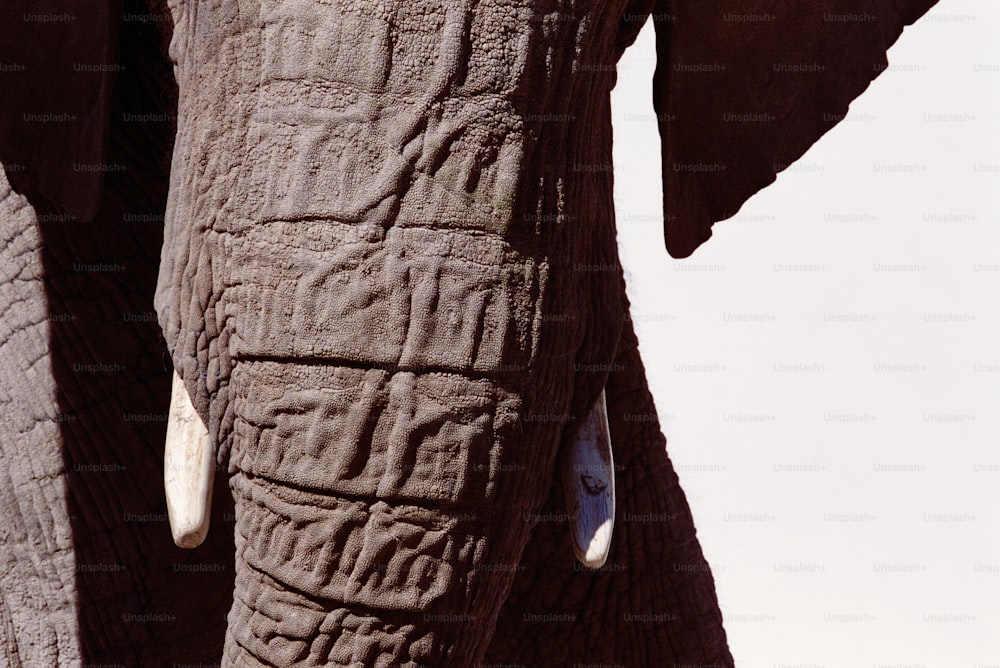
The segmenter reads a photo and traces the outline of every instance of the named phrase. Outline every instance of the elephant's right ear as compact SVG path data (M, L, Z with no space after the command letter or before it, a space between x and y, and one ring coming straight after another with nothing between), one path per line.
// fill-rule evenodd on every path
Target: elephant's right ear
M733 216L751 195L774 181L777 173L799 158L819 138L844 117L851 103L887 65L885 53L904 29L935 4L934 0L660 0L653 11L657 56L652 95L662 143L665 239L668 252L675 258L686 257L711 236L712 223Z
M69 3L50 0L4 0L0 5L0 157L18 188L37 192L75 218L86 222L94 217L99 206L104 172L109 168L104 164L111 107L111 96L117 68L117 36L122 14L121 1L75 0Z

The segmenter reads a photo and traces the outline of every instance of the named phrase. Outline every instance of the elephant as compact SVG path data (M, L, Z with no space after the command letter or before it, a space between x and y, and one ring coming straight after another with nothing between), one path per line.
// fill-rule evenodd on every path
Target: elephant
M683 259L844 116L849 105L886 66L886 50L935 0L871 0L865 3L709 0L540 0L358 3L345 0L139 0L63 3L10 1L0 24L0 228L4 236L0 355L3 397L0 555L0 655L8 665L640 666L733 665L712 575L660 429L632 325L615 243L609 97L620 56L651 19L658 44L652 97L661 139L665 244L671 256ZM581 555L578 499L560 472L586 432L612 478L587 491L606 502L596 555Z

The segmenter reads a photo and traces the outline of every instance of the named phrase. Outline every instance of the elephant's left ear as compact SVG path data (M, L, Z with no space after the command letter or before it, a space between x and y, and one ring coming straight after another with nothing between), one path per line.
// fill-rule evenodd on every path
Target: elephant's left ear
M849 105L887 65L885 53L907 26L933 6L937 0L761 0L750 4L742 0L658 0L653 16L656 35L657 63L652 92L661 135L666 249L675 258L686 257L711 236L712 223L733 216L751 195L774 181L779 173L846 115Z
M104 164L111 107L111 95L117 69L117 39L122 10L120 1L78 0L74 2L51 0L4 0L0 5L0 158L15 182L36 191L78 220L92 220L99 205L104 173L113 168Z

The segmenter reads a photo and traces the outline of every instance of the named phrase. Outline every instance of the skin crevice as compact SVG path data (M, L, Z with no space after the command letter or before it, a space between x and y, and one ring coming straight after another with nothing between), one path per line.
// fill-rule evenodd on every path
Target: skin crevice
M376 503L385 503L395 508L410 509L422 515L426 514L428 526L443 530L453 529L456 520L448 519L447 513L455 513L462 517L496 518L499 514L492 505L484 504L474 505L470 504L454 505L436 503L432 500L419 498L395 497L380 498L361 495L337 494L338 501L369 504ZM331 501L328 490L276 479L242 471L238 474L252 484L256 484L290 503L322 509L329 509Z
M396 364L384 364L358 361L344 358L315 357L311 358L299 356L287 357L260 355L243 355L233 358L235 363L256 363L291 364L306 366L341 367L362 370L377 370L392 374L402 373L427 374L437 374L476 381L488 381L507 391L513 392L518 384L523 381L515 372L503 373L478 373L473 370L457 368L426 366L403 366Z
M297 588L288 582L284 581L248 562L243 562L262 583L281 592L295 597L303 607L316 612L327 612L332 609L346 609L342 601L335 598L325 598ZM351 613L360 617L369 617L380 620L386 624L402 627L411 624L413 617L412 612L397 610L390 608L371 607L354 601L350 606ZM240 602L249 607L251 602L238 594ZM255 614L267 615L266 611L254 608ZM279 623L281 618L270 618L274 623Z

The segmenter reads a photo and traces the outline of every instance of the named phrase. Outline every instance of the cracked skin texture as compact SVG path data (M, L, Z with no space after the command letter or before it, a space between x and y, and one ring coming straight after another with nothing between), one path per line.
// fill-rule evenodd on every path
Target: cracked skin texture
M3 300L77 309L40 344L18 336L45 316L4 316L3 369L38 374L36 360L52 358L53 371L33 389L52 415L69 407L75 420L59 427L24 402L10 402L3 429L24 435L2 455L35 475L1 481L0 502L19 516L1 550L0 647L10 664L118 662L147 665L223 659L224 665L438 666L509 665L732 665L712 580L658 425L655 416L631 324L615 245L609 93L616 80L614 64L652 14L659 58L653 88L662 141L666 246L676 258L688 255L727 217L838 120L885 64L885 49L934 2L759 2L751 12L731 1L580 0L405 2L188 0L123 6L163 20L120 21L121 4L92 2L93 40L62 39L64 62L105 62L117 52L124 71L67 78L66 86L41 88L8 73L0 112L0 154L11 182L0 207L9 270ZM123 329L128 345L100 347L109 332L92 326L107 299L147 312L157 271L155 305L167 350L211 433L234 498L235 546L220 498L206 558L236 562L228 620L186 608L175 592L194 589L217 605L230 577L196 580L171 575L163 522L136 531L101 512L101 498L162 511L162 493L141 481L69 474L73 462L128 456L133 471L155 470L163 429L127 423L101 441L103 413L139 396L150 411L166 409L167 370L135 361L157 355L154 327ZM553 467L557 452L604 387L617 466L618 518L608 565L592 573L575 565ZM176 135L167 177L165 125L110 122L137 99L168 115L176 101ZM124 240L113 252L93 253L93 235L69 235L38 222L55 213L74 216ZM64 270L70 262L139 253L121 280L103 282ZM72 361L94 353L102 360L131 360L98 391L82 387ZM18 121L29 94L78 118L54 130ZM175 616L173 625L135 624L104 594L110 586L139 592L126 611ZM91 577L72 570L111 551L134 569ZM48 40L59 27L24 23L5 48ZM164 227L120 229L125 214L165 210ZM167 42L178 89L154 64L156 32ZM66 167L104 162L128 166L120 175ZM47 57L37 69L61 77L58 57ZM808 72L779 71L775 64L817 64ZM28 607L20 603L35 582L39 593ZM149 256L163 234L160 262ZM35 13L59 6L33 3Z

